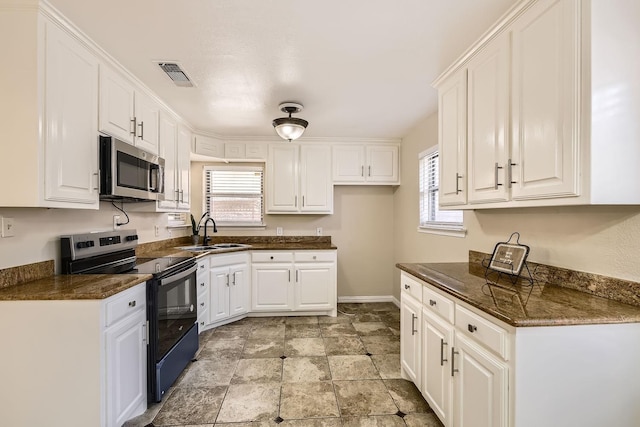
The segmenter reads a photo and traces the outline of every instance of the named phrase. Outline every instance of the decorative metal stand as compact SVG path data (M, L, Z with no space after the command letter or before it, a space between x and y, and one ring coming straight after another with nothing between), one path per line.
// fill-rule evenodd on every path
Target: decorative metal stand
M535 284L534 277L526 261L529 251L529 247L519 243L520 234L514 231L506 242L497 243L491 256L483 260L482 264L485 268L485 278L486 282L483 288L483 293L492 297L496 306L499 306L499 294L506 294L513 303L520 307L526 313L525 307ZM515 242L511 241L515 235Z

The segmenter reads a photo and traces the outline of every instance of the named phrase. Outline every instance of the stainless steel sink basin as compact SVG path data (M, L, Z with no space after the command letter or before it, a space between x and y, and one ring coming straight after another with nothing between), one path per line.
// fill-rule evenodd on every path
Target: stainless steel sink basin
M250 247L250 245L235 243L219 243L221 244L207 245L194 245L179 247L178 249L195 252L205 252L210 251L230 249L237 248L246 248Z

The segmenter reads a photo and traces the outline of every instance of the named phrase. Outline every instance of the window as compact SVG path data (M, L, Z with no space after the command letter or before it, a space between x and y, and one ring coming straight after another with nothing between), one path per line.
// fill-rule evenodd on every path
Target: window
M243 166L205 166L204 171L204 210L210 212L210 216L214 219L219 226L238 226L243 227L264 226L264 191L263 178L264 172L263 167Z
M435 148L420 153L419 158L419 168L420 214L420 218L419 231L423 231L438 234L464 236L465 232L463 228L463 213L459 210L440 210L438 202L439 186L439 160L437 148Z

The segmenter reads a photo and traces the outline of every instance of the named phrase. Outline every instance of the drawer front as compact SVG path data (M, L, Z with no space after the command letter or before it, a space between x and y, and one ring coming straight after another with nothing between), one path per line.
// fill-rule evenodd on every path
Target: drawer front
M425 285L423 288L423 304L426 308L428 310L438 314L447 321L452 324L454 323L454 302L448 299L444 296L432 290Z
M264 252L260 251L252 252L252 262L293 262L293 252L270 252L266 251Z
M205 257L197 261L197 263L198 267L197 272L198 275L203 274L208 274L208 271L210 267L210 264L209 257Z
M146 283L143 283L110 298L106 303L106 325L107 327L135 312L139 310L145 310L146 302Z
M407 293L422 303L422 290L423 286L419 281L415 280L406 274L403 273L401 276L401 291Z
M294 258L295 262L332 262L336 259L335 255L335 251L300 251L294 253Z
M505 360L508 360L507 344L508 338L508 334L506 330L457 304L455 307L455 326L466 335L498 354Z

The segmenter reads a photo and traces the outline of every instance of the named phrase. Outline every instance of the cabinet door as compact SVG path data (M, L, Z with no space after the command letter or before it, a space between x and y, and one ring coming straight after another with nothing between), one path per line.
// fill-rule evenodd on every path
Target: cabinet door
M295 302L294 307L297 310L328 310L334 308L336 299L335 292L336 287L335 280L336 275L334 263L311 263L296 265L294 295Z
M469 203L508 201L510 184L506 182L508 151L507 138L509 76L508 70L509 38L505 34L483 48L468 64L468 151L469 155L468 172Z
M272 212L295 212L299 211L298 189L298 162L299 154L297 145L272 144L269 148L269 156L267 164L267 174L266 178L267 184L267 213Z
M165 159L164 182L165 189L163 201L158 202L160 207L167 208L175 208L180 195L177 185L178 180L176 166L177 134L177 123L168 115L163 113L160 117L160 156Z
M452 412L452 380L450 372L450 348L454 345L454 325L448 324L427 310L423 309L422 314L422 335L421 350L422 358L421 375L422 393L427 401L438 417L446 427L451 426Z
M140 148L154 154L159 154L159 123L160 107L156 102L141 92L137 91L135 95L135 116L137 121L136 126L136 132L135 145Z
M390 183L397 183L399 180L399 161L398 157L399 151L399 146L383 146L371 145L366 147L366 162L367 166L365 172L367 182Z
M210 299L209 304L209 317L210 323L226 319L230 316L229 304L230 290L230 280L228 267L217 267L210 270L210 288L209 295Z
M421 350L420 341L421 315L421 308L419 303L414 299L403 292L401 296L401 349L401 366L404 372L415 385L420 389L421 388L420 379L420 354Z
M452 76L440 86L438 91L439 101L439 166L440 170L439 193L439 204L444 206L449 205L461 205L466 203L467 198L466 193L467 189L466 178L467 147L466 140L466 70L462 70Z
M95 130L97 126L97 108L98 60L78 42L55 25L46 23L46 45L45 98L46 122L44 179L46 200L80 203L93 208L98 208L98 178L97 138Z
M359 183L365 181L365 150L363 145L336 145L332 147L333 157L332 165L333 173L333 180L335 184L342 184Z
M137 314L117 323L105 332L106 358L107 426L120 426L132 416L132 412L147 400L146 367L147 350L146 335L146 310L139 310Z
M577 0L544 0L536 3L514 23L512 31L513 48L512 63L512 133L513 181L512 196L513 200L574 196L579 195L579 105L576 101L580 92L580 45L579 41Z
M190 207L190 170L191 132L185 127L179 124L178 129L178 137L176 153L177 158L176 167L178 182L178 189L179 193L178 208L182 210L188 210Z
M291 264L253 264L252 269L252 310L259 311L273 311L288 310L293 307L290 289L292 268L291 270Z
M331 175L331 148L328 146L311 146L303 145L300 150L300 177L301 203L300 210L304 212L333 213L333 185Z
M229 269L230 283L231 281L230 290L230 315L232 316L246 313L249 309L249 294L248 283L249 273L247 264L233 265Z
M133 86L130 82L107 66L102 64L100 67L100 98L99 121L99 130L128 143L134 144L135 129L133 127L133 120L135 115L134 108L134 102L135 90Z
M504 427L508 425L508 369L507 365L466 338L461 334L456 334L455 354L451 354L453 366L456 370L454 377L454 426L459 427Z

